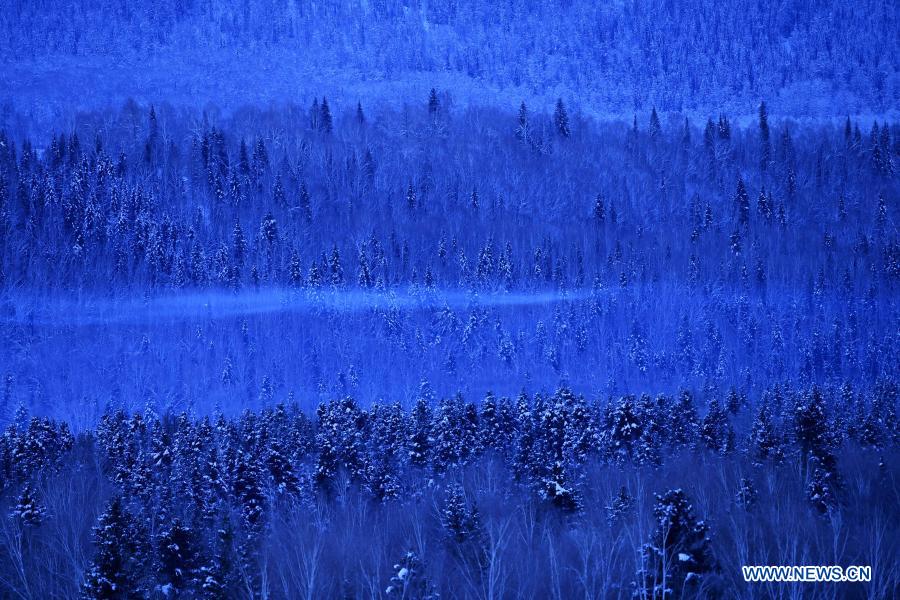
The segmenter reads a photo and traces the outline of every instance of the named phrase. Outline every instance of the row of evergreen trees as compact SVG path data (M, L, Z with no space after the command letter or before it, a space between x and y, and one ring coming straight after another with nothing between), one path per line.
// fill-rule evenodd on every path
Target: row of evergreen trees
M73 462L79 470L97 462L113 487L112 496L95 529L93 558L83 586L91 598L129 597L163 589L163 595L218 597L236 595L241 585L259 586L253 559L282 506L344 503L356 494L378 504L418 502L423 479L444 488L440 518L452 547L462 561L485 565L482 518L456 482L459 472L503 464L510 489L528 490L550 513L576 522L583 508L582 493L596 464L654 468L686 451L714 458L744 454L761 473L783 464L799 465L812 510L827 516L840 511L844 480L838 469L837 455L849 444L874 449L881 457L898 445L897 386L886 381L861 394L847 386L837 390L798 390L777 385L752 404L738 391L711 400L702 418L688 390L674 397L628 396L592 403L564 388L549 396L521 394L516 400L488 394L478 405L456 396L436 402L426 382L417 402L407 410L396 404L375 404L366 410L349 398L321 404L313 417L292 404L230 417L194 419L185 414L157 416L152 410L130 415L118 410L108 412L95 429L73 438L66 425L20 413L0 438L0 492L11 504L9 517L27 529L40 527L46 519L65 519L66 515L48 515L37 490L52 484L52 473ZM715 569L706 525L696 520L682 491L671 491L658 498L656 532L643 553L641 590L695 585ZM628 519L634 500L625 489L609 503L610 520ZM749 509L757 497L752 476L734 492L739 504ZM413 584L402 579L391 586L396 590ZM683 553L689 559L670 560Z
M188 135L189 145L178 140L185 123L171 122L164 136L152 107L143 136L125 123L133 109L122 112L119 125L96 131L92 148L83 148L78 133L54 135L40 152L26 139L20 147L0 133L0 242L4 251L3 276L14 283L29 278L29 270L55 271L46 284L91 286L87 271L104 273L125 285L159 287L237 287L270 283L298 287L345 285L383 289L404 283L496 289L571 287L645 279L654 266L641 251L643 231L664 235L665 244L652 249L690 264L690 269L711 274L717 263L703 258L703 248L735 256L732 270L752 272L760 283L781 277L783 250L770 245L774 238L821 234L826 248L852 247L855 257L889 280L897 277L898 252L892 202L900 145L899 129L873 123L868 141L848 119L843 136L832 130L809 131L798 148L787 124L775 143L763 103L757 130L733 133L726 116L707 123L701 142L690 123L666 133L654 108L647 128L608 133L590 125L574 139L564 104L559 100L548 132L546 118L520 109L517 125L509 123L503 153L518 175L485 170L462 174L464 163L490 164L486 149L461 148L458 142L472 133L446 113L433 89L426 118L403 113L400 138L368 123L360 105L336 140L328 100L313 103L306 126L283 139L228 140L224 130L209 125ZM559 235L560 209L568 211L585 234L581 240ZM827 278L856 275L837 257L822 273ZM603 162L623 160L627 176L615 177ZM421 157L411 163L398 149L410 145ZM419 141L408 140L410 128L425 128ZM554 155L537 159L520 145ZM330 236L341 229L353 235ZM628 233L637 226L637 241Z

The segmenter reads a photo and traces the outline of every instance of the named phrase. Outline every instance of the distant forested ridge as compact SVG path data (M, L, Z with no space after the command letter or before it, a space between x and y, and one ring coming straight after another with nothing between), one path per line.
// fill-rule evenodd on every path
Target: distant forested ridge
M768 98L777 114L837 117L846 114L885 114L900 106L899 7L890 0L791 2L646 1L596 2L588 0L492 1L459 2L455 0L318 2L211 0L162 0L110 2L95 0L40 0L8 2L0 14L0 55L7 65L33 64L36 76L12 79L19 90L67 75L65 68L42 74L43 63L54 57L81 57L76 70L89 78L95 68L89 57L158 58L160 63L143 61L131 77L147 77L155 68L176 67L164 85L171 90L195 77L205 77L203 59L227 58L238 53L263 55L269 79L281 80L300 64L317 73L345 76L344 81L403 81L415 74L427 74L437 81L448 74L470 80L486 90L510 90L524 97L569 97L579 108L597 114L629 114L632 110L693 111L725 110L748 115L759 97ZM208 99L237 92L224 77L208 82ZM256 80L261 89L273 84L264 77ZM79 80L72 79L70 88L80 90ZM200 60L195 73L186 66ZM294 81L295 89L303 87L303 78ZM214 64L227 69L227 59Z

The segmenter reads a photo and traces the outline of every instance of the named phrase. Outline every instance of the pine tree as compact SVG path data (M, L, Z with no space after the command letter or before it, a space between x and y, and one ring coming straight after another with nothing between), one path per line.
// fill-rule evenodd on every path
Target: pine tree
M560 137L564 138L568 138L570 135L569 121L566 109L561 98L557 100L554 116L554 124Z
M750 454L754 463L760 465L768 461L779 464L784 460L784 450L782 436L773 419L772 413L767 397L761 405L751 428L750 439Z
M417 206L417 200L415 188L414 189L413 185L411 181L408 185L406 197L407 203L407 207L410 212L414 212Z
M626 487L622 486L619 491L606 508L607 512L607 520L610 525L623 521L634 511L635 500Z
M28 527L39 527L44 521L46 517L46 510L39 502L35 492L30 483L26 482L21 491L10 514L11 518L18 520L24 525Z
M602 193L598 193L595 200L594 209L593 213L595 221L599 224L603 224L605 217L605 206L604 199Z
M523 101L520 106L518 114L518 120L515 132L517 138L524 143L528 143L529 139L529 120L527 108L524 101Z
M485 533L479 512L476 506L468 507L462 487L457 484L450 484L447 489L445 502L441 514L441 523L445 532L447 542L452 552L457 559L465 563L477 566L483 563L485 548Z
M158 587L166 597L190 597L196 592L198 584L198 566L197 542L192 531L183 525L180 520L176 518L168 529L164 530L160 536L157 545L157 554L158 558L157 575Z
M832 439L823 395L818 387L814 387L810 392L799 397L794 408L794 433L801 452L801 467L805 474L808 461L811 456L819 458L830 456L832 447Z
M333 127L332 117L327 100L327 98L323 97L320 110L321 113L319 121L319 128L326 134L331 134Z
M656 523L651 542L644 546L640 574L641 585L639 596L649 598L682 598L686 593L695 594L700 589L710 595L715 588L710 579L719 570L713 554L708 525L695 517L692 506L684 492L675 488L658 497L653 512Z
M627 395L620 398L614 406L608 406L606 415L604 419L604 436L607 455L615 462L621 464L631 460L635 457L639 443L643 435L643 424L638 413L634 396Z
M234 477L233 488L234 497L239 501L242 513L248 527L252 530L257 530L262 527L265 507L265 497L262 490L262 477L259 466L259 461L248 452L239 449L233 469Z
M668 442L675 449L690 447L696 443L700 427L693 396L689 391L683 390L676 401L672 403L667 420L668 426Z
M435 88L431 88L429 95L428 106L428 111L431 118L435 119L440 108L439 101Z
M735 197L735 203L738 214L738 221L740 224L745 226L749 224L750 210L750 201L749 196L744 185L743 179L739 177Z
M311 198L305 181L301 181L299 197L299 209L306 223L310 225L312 218L312 213Z
M653 107L651 112L650 123L648 132L651 140L655 140L659 136L661 132L661 126L659 118L655 107Z
M700 437L706 448L723 455L735 450L735 434L726 412L720 405L717 399L712 398L709 403L709 408L700 428Z
M810 461L810 469L812 474L806 490L807 498L814 509L821 515L826 516L832 513L839 505L838 495L842 485L836 469L836 462L832 454L821 457L813 456Z
M761 102L759 109L759 128L761 149L760 152L760 167L762 171L766 170L771 160L771 152L770 131L768 123L768 119L767 110L765 102ZM849 127L849 118L848 125Z
M336 245L333 245L329 261L330 281L333 286L337 287L342 285L344 281L343 269L340 257L340 254Z
M94 531L95 554L87 572L83 590L85 596L92 599L135 598L142 597L145 592L142 584L146 555L141 545L143 536L133 516L123 507L121 497L116 496L110 503L106 511L102 514Z
M769 198L766 193L765 186L760 191L757 203L757 210L759 217L767 223L771 223L773 213L771 204Z
M234 527L230 519L226 516L221 528L216 532L212 554L208 561L199 569L200 587L200 592L199 596L205 600L216 600L222 598L238 597L239 593L239 585L241 565L241 558L235 544L235 536Z

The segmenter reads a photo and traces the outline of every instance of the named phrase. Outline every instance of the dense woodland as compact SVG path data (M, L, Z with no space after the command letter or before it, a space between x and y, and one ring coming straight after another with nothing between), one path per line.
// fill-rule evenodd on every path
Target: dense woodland
M129 103L115 114L84 115L77 128L38 141L0 135L0 279L2 286L0 489L0 588L4 597L175 598L467 597L658 598L739 596L888 598L898 587L897 411L900 130L896 124L847 120L841 128L771 121L761 103L757 123L741 129L720 113L705 122L641 113L630 123L600 123L571 116L562 100L551 111L453 110L450 94L435 91L418 103L368 114L364 105L334 107L325 98L280 112L246 110L230 116ZM748 586L740 580L739 564L872 564L874 582L827 587Z
M843 114L882 114L900 107L900 57L897 32L900 28L900 7L891 0L762 2L699 0L595 2L588 0L480 0L378 0L305 2L292 0L14 0L0 9L0 56L15 65L30 61L39 64L54 57L80 57L85 76L91 73L89 57L157 58L182 74L184 64L212 57L233 57L238 53L266 57L266 68L273 78L286 77L286 65L305 65L320 73L332 72L365 81L404 81L412 74L427 74L434 81L448 74L494 90L518 90L524 95L577 97L581 106L601 114L621 114L654 106L667 111L725 109L746 114L759 97L768 98L780 114L836 117ZM215 101L227 82L211 82L210 99ZM28 82L51 90L53 85L39 77ZM80 95L81 82L74 77L69 84ZM89 101L90 88L75 103ZM12 99L24 90L10 89ZM140 71L152 66L137 62ZM202 78L202 67L192 75Z
M418 398L408 411L395 402L362 408L350 398L320 404L313 416L285 403L230 419L221 415L200 419L181 414L107 412L94 430L74 437L66 424L19 414L0 439L0 488L6 512L0 532L0 582L7 597L169 598L472 597L632 598L733 597L750 593L775 597L890 597L897 588L897 387L882 383L866 395L849 386L830 394L817 387L799 393L776 385L755 403L734 392L700 409L691 393L588 401L563 388L553 394L499 398L490 393L477 404L456 396L437 401L425 382ZM740 581L738 564L872 564L872 584L837 584L824 596L819 589L781 584L753 588Z
M91 427L110 402L135 412L150 404L232 411L269 404L293 391L306 410L334 397L411 402L425 378L443 395L552 391L561 384L591 396L693 389L711 395L735 388L757 396L774 383L867 386L895 375L898 358L896 289L900 272L896 167L900 143L897 125L849 122L844 127L803 127L766 118L746 129L733 128L725 114L701 123L641 114L628 126L570 119L562 102L551 116L523 109L512 115L477 108L453 114L447 94L435 93L414 106L369 116L361 105L333 111L325 98L287 113L247 112L228 120L128 104L115 118L87 118L81 127L38 141L2 139L0 190L5 372L12 397L0 409L7 420L19 404Z

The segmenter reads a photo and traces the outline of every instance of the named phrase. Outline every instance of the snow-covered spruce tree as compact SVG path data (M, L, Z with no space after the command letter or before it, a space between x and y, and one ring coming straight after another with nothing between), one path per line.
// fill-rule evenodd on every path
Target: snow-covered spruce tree
M767 462L771 462L777 465L783 463L785 456L785 448L784 437L773 417L768 397L764 397L751 428L749 439L749 453L752 461L757 465L761 465Z
M482 404L479 419L481 446L486 450L491 450L505 457L510 453L515 433L516 426L512 403L509 398L504 397L499 400L489 391Z
M716 398L712 398L709 403L708 411L700 427L700 437L705 447L714 452L723 455L729 453L735 449L735 434L726 412L720 405Z
M648 130L648 134L651 140L654 140L661 135L661 126L659 117L656 110L655 105L651 112L649 126Z
M343 470L354 483L364 483L366 474L366 456L363 438L366 429L368 416L352 398L347 397L343 399L321 404L317 407L318 425L316 435L316 444L319 450L314 476L317 486L327 493L332 492L339 471Z
M761 102L759 108L759 124L760 146L760 169L764 172L767 168L771 161L771 153L770 130L768 122L768 117L767 108L765 102Z
M819 457L830 455L832 451L832 437L829 428L829 421L824 398L819 388L815 385L811 391L797 396L796 402L793 408L794 430L794 435L800 450L801 468L805 474L810 457Z
M864 415L858 429L858 437L861 445L877 449L883 449L895 444L900 438L898 431L897 403L897 386L891 382L879 381L872 393L872 398L869 409Z
M588 437L587 410L578 411L579 421L574 418L579 400L564 387L557 391L549 401L535 405L537 423L532 431L534 438L529 459L531 484L540 497L566 513L575 513L581 510L581 495L578 489L582 475L585 450L581 445L582 440Z
M199 556L198 549L199 543L195 534L191 529L182 524L181 519L175 518L169 527L163 530L157 539L156 566L157 589L165 598L189 598L196 594L200 585L199 579Z
M535 430L534 417L530 399L526 393L522 391L517 400L515 410L515 417L516 429L511 458L513 476L518 483L529 482L537 471L537 467L534 463L535 457L534 449L535 443Z
M749 224L750 212L750 203L749 194L747 193L743 178L738 178L737 187L734 198L734 201L737 214L737 220L740 225L745 226Z
M226 514L219 530L216 533L211 556L205 564L199 569L200 590L199 597L210 600L225 598L236 597L239 593L241 562L241 557L236 546L234 527L230 518Z
M810 475L806 490L807 498L812 506L820 515L827 516L840 505L838 494L842 486L837 469L836 461L832 455L819 456L813 455L809 462Z
M655 399L644 393L637 401L637 411L642 422L641 436L636 448L634 459L636 463L642 465L659 466L662 462L662 449L667 433L665 417L668 398L662 394Z
M447 486L445 502L440 517L441 523L444 529L447 543L454 557L469 567L479 568L484 562L484 554L486 550L486 533L477 506L468 506L464 492L460 484L451 484Z
M405 429L406 419L399 402L386 406L376 403L369 409L369 419L368 448L366 460L367 466L367 488L379 502L397 498L400 492L400 475L407 456L406 444L407 434Z
M657 599L695 597L703 597L717 588L714 575L719 568L713 553L708 524L696 518L690 501L682 490L675 488L658 497L653 512L656 525L650 543L644 545L636 592L636 597Z
M232 492L239 505L245 524L249 530L256 532L261 530L264 524L266 498L263 492L263 477L260 467L260 457L256 456L245 450L239 450L235 461L232 467L234 476Z
M475 461L481 456L483 449L481 436L480 438L479 433L480 429L477 406L472 402L466 402L463 409L462 418L462 426L460 452L460 456L463 464L469 464Z
M434 419L431 428L433 442L432 453L432 467L437 474L463 463L463 449L465 430L465 405L460 394L450 398L446 398L441 400L434 414Z
M13 507L10 513L11 518L19 521L27 527L39 527L44 521L46 517L46 509L39 501L37 495L30 482L26 482Z
M669 404L669 410L665 419L667 427L667 440L670 446L674 449L693 447L697 442L700 425L693 396L689 390L682 390L674 401Z
M725 403L728 412L734 415L736 415L746 403L746 396L740 392L733 386L729 390Z
M297 495L300 490L300 479L296 472L294 466L288 458L288 453L283 447L281 442L276 435L269 444L266 460L266 465L268 469L274 491L278 494Z
M795 437L800 448L802 473L807 484L807 497L814 508L821 514L827 514L839 505L838 495L842 487L842 483L835 454L835 433L830 430L831 424L826 411L825 401L820 389L815 385L811 391L798 397L794 409L794 429Z
M429 463L431 451L431 426L433 418L430 402L428 398L420 394L410 414L410 423L408 427L409 435L409 463L417 467L425 467Z
M626 395L619 398L614 405L608 405L603 419L603 428L602 435L606 454L611 461L618 464L623 464L634 459L643 434L643 424L639 415L635 397L631 395Z
M149 554L145 545L146 535L130 512L123 506L122 497L115 496L94 528L94 541L96 550L86 574L83 589L85 597L90 599L137 598L144 597L148 591L145 578Z
M429 93L428 106L428 113L433 120L437 115L440 109L440 105L437 93L435 88L431 88Z
M529 119L528 110L524 101L522 101L519 108L517 124L515 131L516 138L522 142L522 143L527 145L529 141Z
M571 134L569 126L569 120L566 108L561 98L560 97L557 101L553 117L555 127L559 136L564 139L568 138Z

